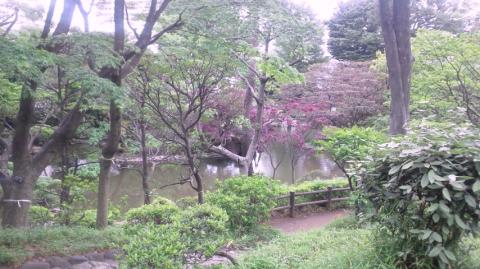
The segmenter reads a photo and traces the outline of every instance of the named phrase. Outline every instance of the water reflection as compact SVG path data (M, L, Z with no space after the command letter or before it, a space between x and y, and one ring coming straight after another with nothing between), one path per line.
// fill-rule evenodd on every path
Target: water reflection
M183 197L196 195L195 191L190 187L189 183L162 188L163 186L178 182L181 178L186 176L187 168L180 165L158 165L155 170L151 179L150 186L155 195L159 195L173 200L177 200ZM110 189L110 196L114 204L118 204L125 208L137 207L143 204L143 197L141 185L141 176L136 170L128 169L122 169L119 174L112 177ZM342 173L328 155L324 154L319 154L312 156L303 156L299 158L295 166L295 177L297 181L302 180L308 180L314 178L329 179L335 177L342 176ZM240 168L236 163L225 160L202 160L200 164L200 169L206 190L214 190L216 180L222 180L240 174ZM280 146L272 150L272 157L275 161L284 158L276 172L276 179L286 183L292 183L292 169L290 163L291 159L283 148ZM255 162L254 169L255 173L262 174L271 177L273 172L268 153L264 153L259 155Z

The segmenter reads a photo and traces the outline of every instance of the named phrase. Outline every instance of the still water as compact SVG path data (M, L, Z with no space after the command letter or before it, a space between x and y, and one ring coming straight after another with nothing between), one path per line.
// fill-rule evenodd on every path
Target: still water
M187 182L187 184L170 186L166 188L160 187L173 183L178 182L182 176L185 177L188 171L185 166L177 165L157 165L150 180L150 188L155 196L162 196L175 201L183 197L197 195ZM137 207L143 204L142 182L140 174L136 171L131 169L122 169L111 179L110 196L112 202L124 208L128 208ZM303 156L299 158L295 166L295 181L297 182L314 178L327 179L342 176L342 173L328 155L324 154L316 154L318 155ZM203 180L204 186L206 190L214 190L216 180L222 180L240 174L240 168L233 162L226 160L202 160L200 163L200 169ZM282 161L276 173L276 179L291 184L292 180L292 171L290 163L291 159L283 148L278 147L272 151L272 159L282 158ZM255 161L254 170L256 173L272 177L273 171L269 157L265 152Z

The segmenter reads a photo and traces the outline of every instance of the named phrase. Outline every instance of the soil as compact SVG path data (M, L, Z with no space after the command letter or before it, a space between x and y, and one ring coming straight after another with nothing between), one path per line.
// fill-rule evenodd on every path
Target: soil
M281 231L286 234L291 234L321 228L330 223L337 218L342 217L348 215L351 211L344 209L337 209L339 210L321 212L315 213L297 213L294 218L287 217L283 216L277 216L272 218L269 223L272 227Z

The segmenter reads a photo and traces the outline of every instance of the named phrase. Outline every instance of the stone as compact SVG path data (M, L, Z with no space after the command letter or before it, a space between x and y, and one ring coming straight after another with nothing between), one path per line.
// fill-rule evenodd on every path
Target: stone
M24 264L19 268L22 269L50 269L50 264L45 262L28 262Z
M92 263L91 261L92 269L112 269L117 267L113 267L109 264L104 262L97 262L93 261Z
M84 262L82 263L74 264L74 265L69 268L71 269L91 269L95 268L89 263L91 262Z
M53 257L49 257L45 260L50 264L51 267L66 268L70 267L70 263L67 260L67 258L64 258L56 256L51 256Z
M89 253L91 254L87 254L86 257L87 258L92 261L98 261L100 262L105 260L104 255L105 254L99 253Z
M114 260L105 260L104 262L110 265L112 269L113 268L115 269L118 268L118 262Z
M115 260L118 254L120 254L120 251L116 250L108 250L108 251L104 253L104 258L108 260Z
M71 256L68 260L69 263L73 265L79 264L83 263L88 262L88 259L84 256Z

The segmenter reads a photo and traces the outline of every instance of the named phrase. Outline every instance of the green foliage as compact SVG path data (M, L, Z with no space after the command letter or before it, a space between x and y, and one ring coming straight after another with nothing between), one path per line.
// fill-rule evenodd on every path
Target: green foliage
M374 147L379 144L386 141L386 135L370 128L364 128L355 126L351 128L325 128L321 131L325 135L326 139L322 140L316 142L317 150L327 152L339 163L345 163L362 160L367 157Z
M412 45L415 58L412 77L412 114L423 116L434 115L440 120L450 119L457 122L466 121L464 115L474 124L480 124L480 103L477 97L480 92L480 78L479 74L480 54L480 33L470 33L455 35L443 31L423 30L418 32Z
M129 242L123 246L126 256L125 265L126 263L127 268L154 268L177 269L181 268L184 260L183 254L186 246L180 235L179 229L170 225L156 225L152 223L148 223L136 231L136 234L129 236Z
M154 205L172 205L172 206L176 204L172 201L164 197L159 197L161 196L157 197L153 200L151 204Z
M268 57L268 59L259 63L259 69L265 73L267 77L271 77L276 81L281 84L289 84L302 83L304 79L303 75L299 73L296 69L292 67L286 62L282 59L278 57Z
M39 227L27 229L0 229L0 265L16 267L22 263L35 257L46 257L54 255L66 256L106 249L115 247L126 242L125 238L118 227L109 227L103 230L98 230L82 227L57 227L44 228Z
M20 95L21 89L21 85L10 82L0 71L0 118L7 116L14 116L16 111L15 110L18 106Z
M96 209L90 209L78 214L77 217L78 219L73 223L78 225L83 226L90 228L95 228L96 226L96 217L97 213ZM121 214L119 209L115 207L111 206L109 206L109 210L107 218L108 224L111 225L115 222L114 221L119 219Z
M53 220L53 215L49 210L48 208L42 206L32 205L29 209L28 216L29 220L29 224L32 226L40 226L45 224Z
M168 204L151 204L149 205L145 205L138 208L130 209L126 215L126 219L129 224L145 224L152 223L157 225L161 225L174 223L177 219L179 215L179 208L174 205Z
M375 2L368 0L350 0L340 4L339 9L332 19L328 22L329 32L329 38L328 43L329 51L335 59L342 60L347 60L360 61L375 59L376 52L383 49L383 40L381 35L381 31L376 12Z
M13 41L2 37L0 39L0 59L2 59L0 66L0 72L2 72L9 81L22 85L27 82L33 81L37 83L43 81L43 69L50 67L54 64L55 58L53 55L43 50L37 49L35 40L18 38L19 39Z
M229 219L230 229L235 230L247 230L251 229L259 223L268 219L270 215L270 210L275 207L276 202L273 198L280 193L280 182L264 177L258 176L247 177L243 175L238 177L231 178L217 182L217 191L207 193L206 198L207 203L215 205L223 209L227 212Z
M360 165L368 156L372 154L376 146L386 140L386 136L382 133L369 128L354 127L350 128L324 128L322 131L326 138L315 142L318 151L325 152L331 155L338 166L347 176L351 184L353 184L351 181Z
M228 216L224 210L215 206L207 204L203 204L192 207L182 212L179 221L179 228L182 240L182 241L187 247L187 252L190 254L199 254L210 258L219 248L223 246L226 240L228 231L227 227L228 221Z
M178 207L182 209L185 209L190 208L198 204L198 198L194 196L187 196L189 197L184 197L179 199L175 202Z
M284 236L277 239L266 245L262 245L250 251L243 254L240 259L239 264L233 268L246 269L313 269L317 268L328 269L348 268L369 269L375 269L379 268L388 269L392 269L397 268L391 258L395 255L387 256L382 256L374 251L376 242L372 240L371 231L363 229L322 229L322 230L305 233L301 233L290 236Z
M60 190L61 185L61 181L57 179L53 179L48 177L40 177L37 181L34 190L34 198L36 203L44 205L51 208L57 206L59 203L59 196L58 194Z
M409 137L384 145L385 155L377 160L364 176L364 190L375 207L377 213L374 218L380 225L380 235L391 241L399 255L398 263L418 268L429 268L434 267L447 268L455 265L464 253L459 251L458 247L463 234L477 234L479 230L480 210L478 209L480 201L480 188L478 130L471 130L459 127L448 130L442 130L433 128L416 130Z

